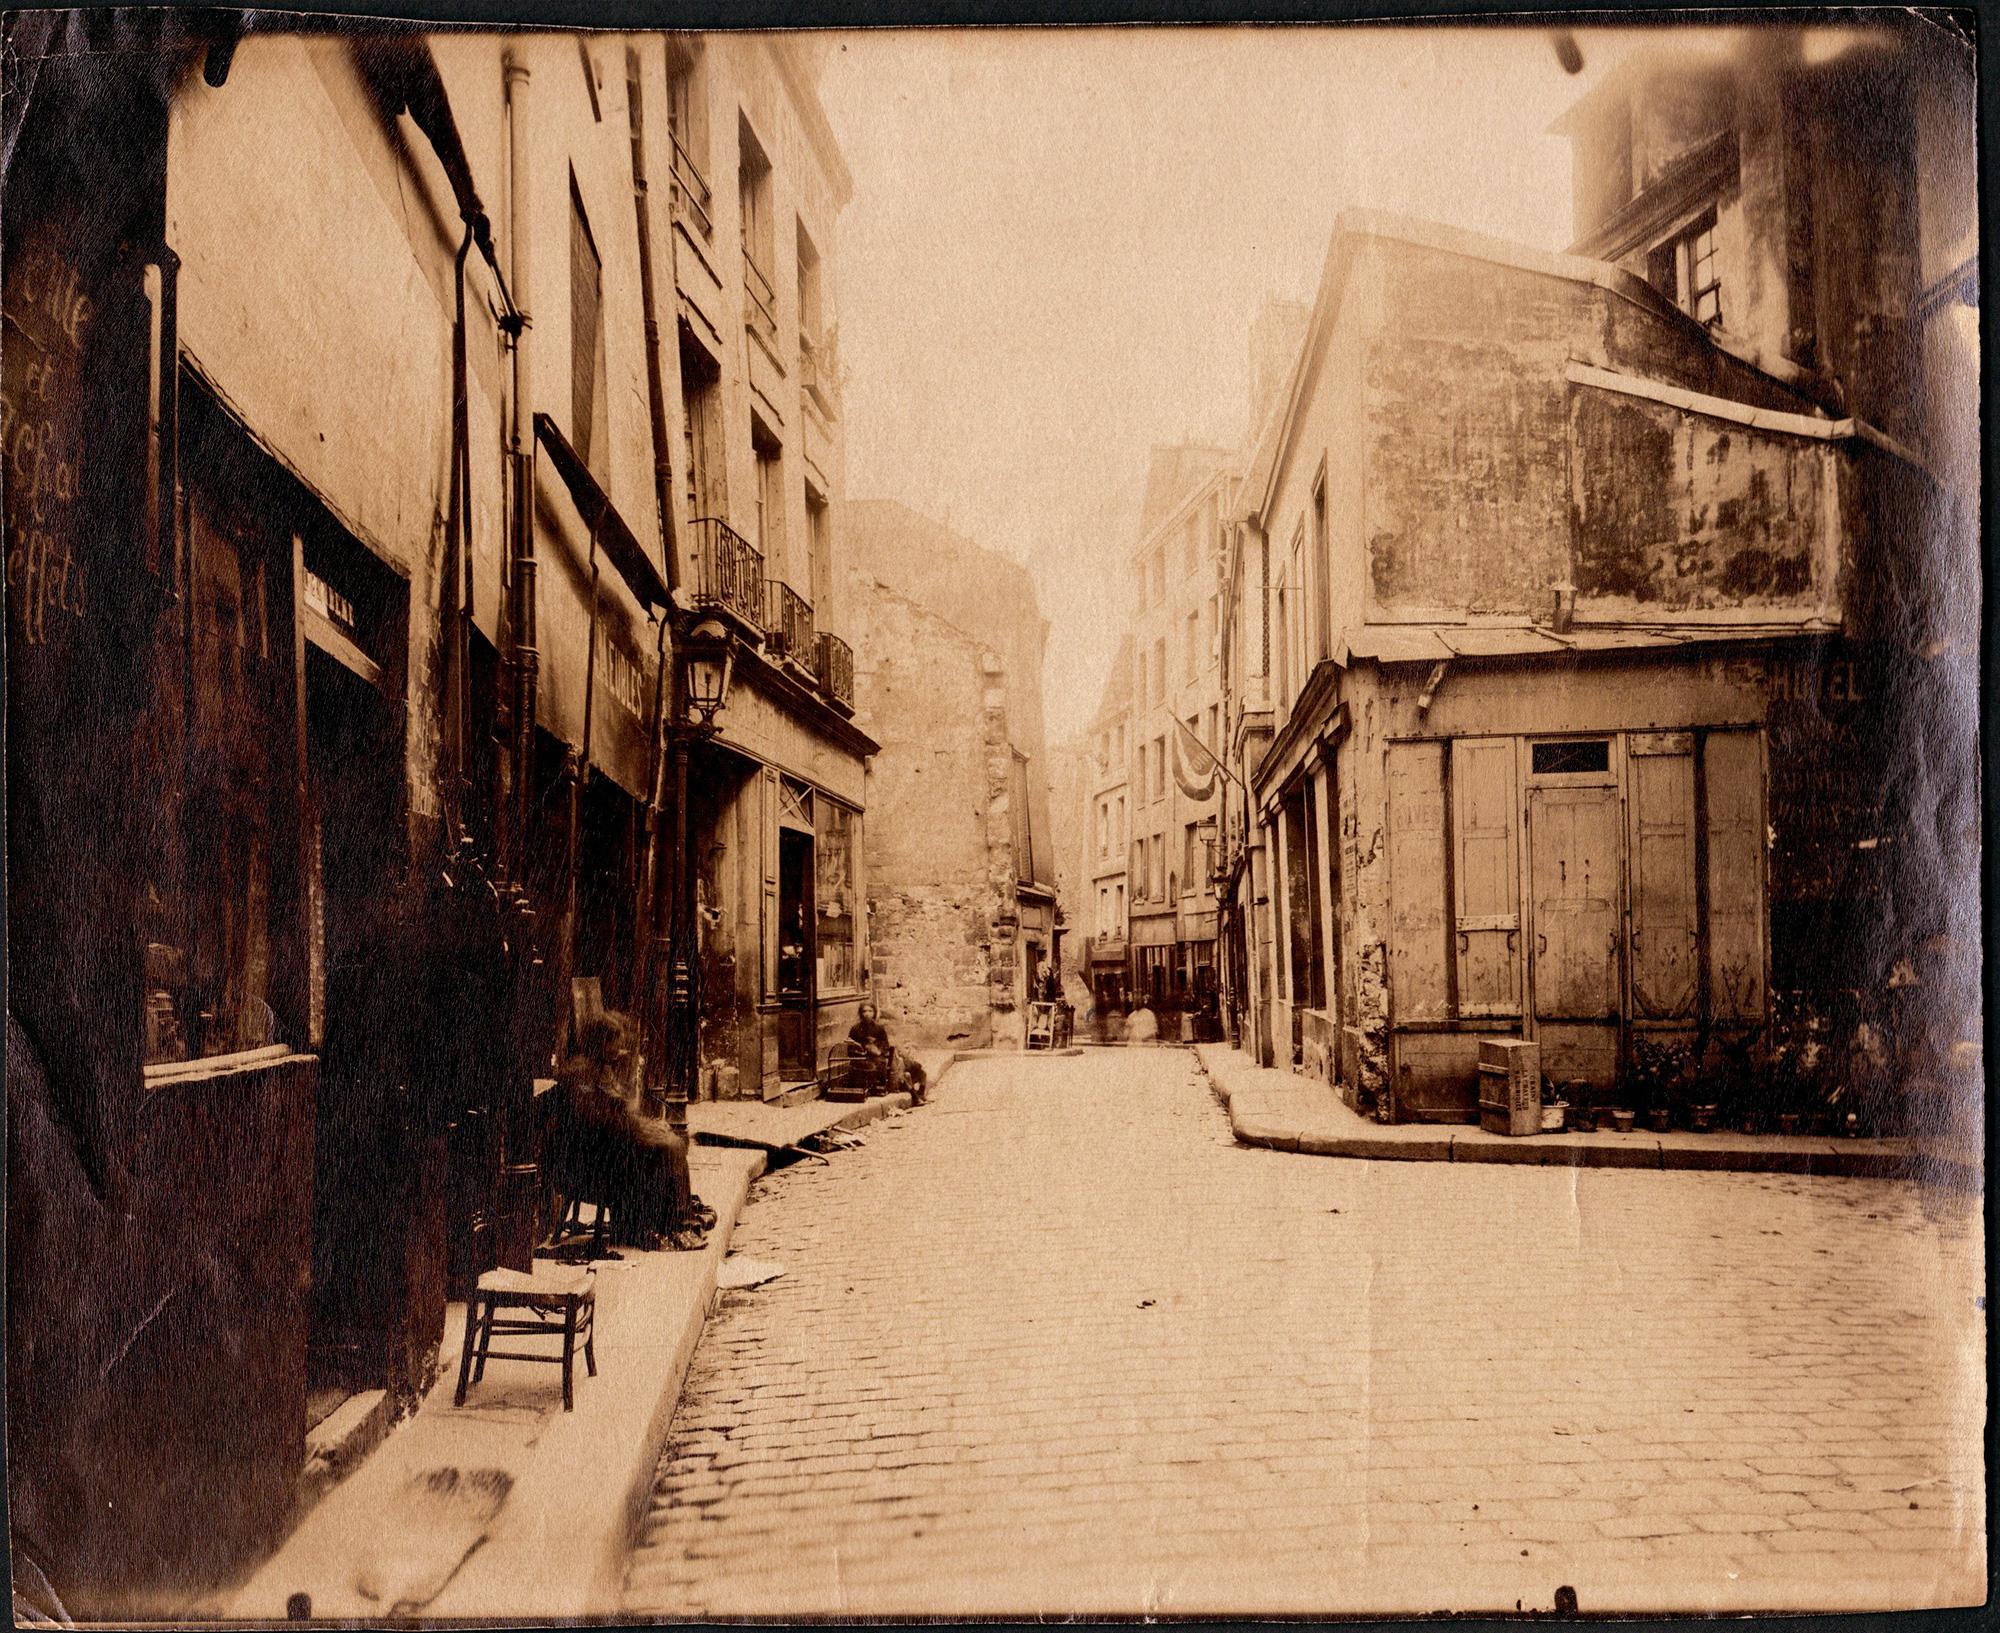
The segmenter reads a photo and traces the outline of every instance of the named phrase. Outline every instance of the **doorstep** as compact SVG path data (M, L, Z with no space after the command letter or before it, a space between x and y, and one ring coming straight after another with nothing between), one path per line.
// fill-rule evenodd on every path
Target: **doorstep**
M1380 1124L1348 1107L1325 1083L1295 1073L1262 1066L1228 1043L1193 1046L1242 1144L1307 1154L1375 1159L1723 1172L1760 1172L1878 1178L1910 1177L1926 1171L1962 1188L1978 1189L1978 1170L1922 1151L1910 1140L1648 1131L1544 1134L1514 1137L1468 1125Z
M454 1406L465 1306L448 1305L437 1380L415 1414L312 1510L275 1554L227 1601L227 1619L283 1622L294 1594L310 1595L312 1618L379 1622L396 1609L388 1583L443 1577L443 1587L403 1613L428 1619L513 1623L607 1615L619 1605L627 1548L646 1503L686 1370L711 1304L717 1272L752 1184L765 1166L761 1151L700 1147L690 1153L693 1187L718 1215L705 1247L693 1252L622 1250L622 1259L597 1264L597 1377L588 1376L580 1354L575 1362L575 1411L562 1411L559 1366L495 1360L460 1408ZM464 1517L412 1496L414 1484L454 1470L460 1487L505 1492L490 1515L466 1531ZM377 1596L361 1591L373 1577Z

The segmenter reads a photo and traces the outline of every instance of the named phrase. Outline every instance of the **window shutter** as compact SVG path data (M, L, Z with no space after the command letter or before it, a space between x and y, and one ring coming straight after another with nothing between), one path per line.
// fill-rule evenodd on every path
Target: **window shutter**
M1635 1021L1692 1019L1696 1011L1697 971L1693 762L1691 733L1635 733L1629 740L1631 925L1630 946L1632 1016Z
M1387 749L1391 931L1389 954L1391 995L1398 1021L1436 1021L1450 1018L1447 964L1445 823L1442 743L1391 743Z
M1708 732L1703 745L1707 855L1708 939L1707 948L1710 1014L1716 1021L1755 1022L1764 1018L1765 924L1763 758L1758 732L1741 730Z
M1516 1016L1521 1013L1516 745L1512 738L1454 740L1452 765L1456 906L1456 950L1460 1015L1470 1017Z

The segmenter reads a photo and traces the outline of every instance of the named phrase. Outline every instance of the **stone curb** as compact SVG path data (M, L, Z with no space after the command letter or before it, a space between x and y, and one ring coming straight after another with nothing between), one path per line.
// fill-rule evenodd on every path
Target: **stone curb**
M1192 1049L1205 1076L1227 1111L1238 1143L1293 1153L1371 1160L1464 1162L1503 1165L1627 1168L1654 1171L1772 1173L1851 1178L1907 1178L1922 1175L1955 1188L1977 1190L1983 1182L1979 1168L1947 1157L1927 1157L1906 1141L1878 1140L1854 1150L1839 1140L1777 1135L1685 1135L1690 1144L1646 1134L1528 1136L1515 1140L1465 1138L1446 1126L1433 1135L1331 1130L1319 1119L1295 1117L1272 1105L1273 1094L1261 1085L1245 1094L1241 1110L1236 1103L1252 1067L1233 1070L1204 1051L1224 1049L1211 1044Z

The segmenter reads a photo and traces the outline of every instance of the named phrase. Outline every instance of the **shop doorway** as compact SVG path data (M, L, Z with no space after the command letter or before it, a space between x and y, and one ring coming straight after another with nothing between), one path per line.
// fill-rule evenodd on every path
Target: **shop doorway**
M393 838L400 828L401 758L393 712L380 690L380 670L341 624L313 609L314 580L309 574L305 592L307 796L303 821L309 1045L320 1057L314 1157L312 1286L307 1351L308 1411L385 1380L399 1300L401 1244L407 1224L398 1180L409 1177L404 1122L396 1103L403 1075L394 1041L399 1033L396 986L383 957L396 874Z
M1553 1077L1608 1081L1616 1069L1620 1012L1622 919L1620 803L1607 752L1602 767L1590 761L1590 770L1531 776L1528 806L1530 866L1531 986L1537 1033L1543 1043L1544 1069Z
M782 825L779 830L777 995L779 1068L782 1080L799 1083L816 1076L814 901L814 842L812 834Z

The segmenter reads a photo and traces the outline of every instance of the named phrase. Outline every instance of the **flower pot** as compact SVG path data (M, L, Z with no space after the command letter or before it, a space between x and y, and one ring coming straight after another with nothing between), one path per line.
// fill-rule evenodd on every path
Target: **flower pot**
M1664 1133L1669 1131L1671 1123L1671 1112L1665 1108L1655 1108L1648 1112L1648 1126L1651 1132Z
M1563 1130L1569 1109L1566 1103L1560 1102L1544 1103L1541 1109L1541 1131L1546 1132L1559 1132Z
M1568 1126L1571 1131L1580 1132L1594 1132L1596 1125L1595 1108L1573 1105L1569 1108Z
M1696 1132L1710 1132L1713 1126L1717 1109L1714 1105L1698 1105L1689 1108L1690 1127Z
M1629 1110L1619 1109L1612 1113L1614 1131L1622 1133L1633 1131L1635 1123L1635 1113Z
M1780 1133L1787 1136L1794 1136L1798 1134L1800 1127L1800 1116L1794 1112L1787 1114L1780 1114L1778 1120Z

